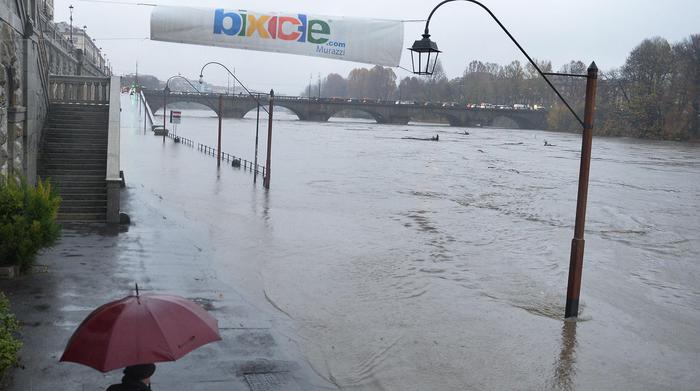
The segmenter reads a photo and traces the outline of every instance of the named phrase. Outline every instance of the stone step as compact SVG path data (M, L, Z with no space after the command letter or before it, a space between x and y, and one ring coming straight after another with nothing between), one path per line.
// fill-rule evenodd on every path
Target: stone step
M71 143L60 142L48 142L44 144L44 148L46 151L57 152L65 152L69 153L77 151L100 152L104 153L106 157L107 147L106 143L94 143L88 142L75 144Z
M81 199L65 198L62 197L61 208L64 210L70 210L79 208L83 207L92 209L101 208L106 208L106 202L107 204L106 196L99 198L85 198Z
M50 105L50 109L55 112L58 111L82 111L105 112L109 112L109 106L105 105L83 105L79 104L59 103L53 103Z
M77 144L86 145L98 145L106 147L107 145L107 140L100 137L65 137L67 136L60 137L56 137L50 137L45 140L44 139L44 143L57 144L69 144L73 145Z
M106 169L97 167L85 166L77 169L45 169L42 171L50 176L62 175L61 176L77 175L81 176L90 175L99 175L106 174Z
M94 185L78 186L71 186L59 189L61 194L73 195L88 194L106 194L106 181L102 181L104 182L99 184ZM52 180L52 184L54 183Z
M92 222L97 221L106 221L106 213L95 213L63 212L59 211L58 216L58 220L62 222L79 222L88 221Z
M95 129L87 128L70 128L45 128L45 135L68 135L83 136L81 135L90 136L101 136L106 137L108 136L108 132L106 128L93 128Z
M103 118L107 119L110 115L106 112L91 112L83 111L85 112L75 111L72 112L68 111L61 111L57 112L53 112L49 113L49 118L83 118L88 117Z
M52 137L45 140L45 144L53 145L62 144L67 144L72 146L79 145L88 146L93 145L102 147L106 148L108 143L106 139L96 138L67 137Z
M68 144L74 147L76 144L88 146L89 145L94 145L104 147L106 148L108 143L106 139L96 138L67 137L66 137L52 137L45 139L44 144L49 144L53 145L60 144Z
M71 201L69 202L78 201L90 201L101 202L106 203L107 198L106 193L98 194L100 193L92 194L70 193L61 192L60 195L63 201Z
M100 123L92 121L74 122L57 122L49 121L46 127L49 130L61 130L65 129L84 130L101 130L107 133L108 129L108 124L104 123Z
M93 127L81 125L57 127L52 125L53 126L47 126L44 128L46 132L62 132L73 131L82 132L99 133L103 133L107 134L108 132L107 125L99 127Z
M101 186L106 186L106 180L105 176L95 177L85 177L81 178L60 176L51 176L47 175L46 177L50 179L51 183L61 190L68 188L89 188Z
M59 162L72 163L78 161L80 162L85 161L85 162L106 160L106 154L100 153L67 154L63 153L57 153L49 151L43 150L42 153L42 161L47 163L57 161L55 162Z
M106 201L104 205L92 206L83 206L85 205L77 206L65 206L62 204L59 209L59 213L102 213L106 214Z
M106 160L102 160L88 161L82 160L84 161L58 162L54 161L41 163L42 169L49 172L57 170L77 170L88 167L92 169L99 169L106 170Z
M108 122L109 118L108 114L94 113L62 113L58 114L49 114L48 119L51 121L59 121L57 122L66 121L77 121L89 119L90 120L96 120L104 122Z

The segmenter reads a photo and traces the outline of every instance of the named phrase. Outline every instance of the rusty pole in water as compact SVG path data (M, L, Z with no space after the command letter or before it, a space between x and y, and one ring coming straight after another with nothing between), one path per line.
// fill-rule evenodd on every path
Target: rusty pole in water
M578 316L584 249L585 243L584 239L586 210L591 156L593 124L598 69L594 61L587 70L587 78L582 140L582 144L576 214L574 238L572 240L565 314L566 318Z
M266 168L266 174L264 178L263 185L268 190L270 186L271 166L271 153L272 133L274 94L274 90L271 89L269 98L268 123L267 149Z
M164 89L164 93L163 97L164 99L163 112L164 110L163 117L163 142L165 142L166 123L167 103L167 91L168 93L167 82L166 84L166 88Z
M221 161L221 135L222 127L223 105L223 98L222 94L219 94L219 105L218 126L217 159L217 167L220 167Z
M257 178L258 156L259 122L260 110L260 106L259 102L260 96L258 93L257 104L256 123L255 144L254 167L254 183L258 182L257 181Z

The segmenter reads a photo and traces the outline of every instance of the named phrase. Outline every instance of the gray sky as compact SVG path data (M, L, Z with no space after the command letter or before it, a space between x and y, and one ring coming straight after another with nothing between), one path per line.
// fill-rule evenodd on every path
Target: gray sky
M551 60L556 68L570 60L595 61L603 71L621 66L632 49L646 37L660 36L674 42L700 32L700 0L546 0L482 0L511 32L533 58ZM205 61L220 61L236 69L236 75L251 88L261 90L275 89L278 93L296 94L305 89L312 73L315 83L319 73L323 76L332 72L346 76L352 68L372 65L311 57L160 42L141 39L149 36L150 7L77 0L55 0L55 21L68 21L68 5L74 5L74 26L87 25L87 31L103 49L117 74L132 73L138 60L139 72L153 74L163 79L178 73L195 79ZM476 5L465 2L455 2L441 7L431 21L431 38L438 43L444 68L450 78L459 76L468 62L475 59L504 64L513 60L527 61L492 19ZM263 12L270 11L405 20L426 18L432 8L439 1L387 0L352 0L314 1L246 0L231 2L212 0L140 0L152 3L213 8L219 6ZM404 47L410 46L415 39L419 39L425 23L405 23ZM222 85L227 83L225 71L212 69L207 71L207 81ZM410 54L405 50L400 65L410 69ZM409 73L395 68L398 78L406 77ZM122 3L132 0L118 0Z

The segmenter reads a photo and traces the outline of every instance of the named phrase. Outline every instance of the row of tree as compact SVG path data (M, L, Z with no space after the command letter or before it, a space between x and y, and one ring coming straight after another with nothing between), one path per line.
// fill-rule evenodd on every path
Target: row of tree
M631 51L623 67L599 73L596 116L596 134L661 139L700 139L700 35L693 35L681 41L672 44L660 37L645 40ZM360 68L352 70L346 78L334 73L330 74L318 85L305 91L301 95L329 97L358 98L428 102L455 102L461 105L476 103L541 105L550 108L548 122L552 130L579 131L580 126L530 63L522 65L518 60L506 65L471 61L460 77L448 79L439 62L434 74L429 77L406 77L397 82L397 77L393 70L376 66L370 69ZM552 77L552 81L582 118L585 92L585 78ZM557 69L559 73L586 74L588 65L580 61L572 61ZM543 72L552 72L553 68L550 61L535 61Z

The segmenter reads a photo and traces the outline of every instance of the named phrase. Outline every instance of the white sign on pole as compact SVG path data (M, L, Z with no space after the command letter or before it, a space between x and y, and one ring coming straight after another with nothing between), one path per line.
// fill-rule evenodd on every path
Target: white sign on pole
M179 124L181 121L181 111L175 111L171 110L170 114L170 122L175 124Z
M263 13L225 8L211 9L167 6L155 6L151 16L151 40L285 53L367 63L386 66L398 66L403 48L403 25L402 21L319 16L306 14Z

